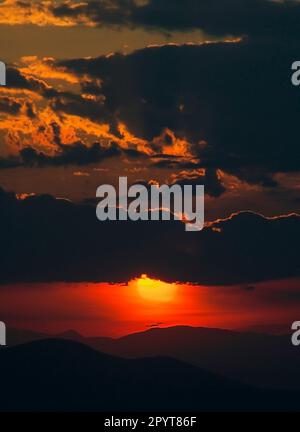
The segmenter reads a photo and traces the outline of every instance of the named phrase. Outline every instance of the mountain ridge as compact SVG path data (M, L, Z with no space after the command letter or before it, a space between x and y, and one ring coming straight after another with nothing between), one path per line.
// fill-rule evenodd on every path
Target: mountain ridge
M165 356L177 359L201 368L256 387L267 388L300 389L300 371L298 366L300 361L300 351L292 345L289 335L268 335L260 333L244 332L237 332L229 330L198 327L177 326L165 328L155 328L114 339L106 337L89 337L77 336L76 340L102 352L125 358L135 358ZM20 343L20 337L14 336L12 331L8 331L8 344L12 346L16 342ZM35 337L39 339L50 337L44 334L43 338L40 334ZM66 333L55 336L66 338ZM66 339L70 339L69 332Z
M99 411L103 412L114 411L216 411L245 411L249 410L292 411L300 408L299 393L255 389L251 387L171 358L157 357L138 359L125 359L101 353L83 344L74 341L59 339L48 339L0 349L1 379L0 411Z

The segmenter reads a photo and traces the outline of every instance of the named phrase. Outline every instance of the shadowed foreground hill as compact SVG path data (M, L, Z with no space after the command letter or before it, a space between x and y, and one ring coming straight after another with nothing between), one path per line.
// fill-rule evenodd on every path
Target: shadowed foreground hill
M257 387L279 389L291 389L300 390L300 350L292 345L290 335L271 335L248 332L239 332L209 328L197 328L185 326L164 328L156 328L143 332L131 334L117 339L105 337L84 337L72 330L52 337L72 340L86 344L99 351L115 356L129 358L159 357L164 356L169 357L192 364L202 369ZM7 340L8 345L11 346L42 339L46 339L50 336L25 330L8 329Z
M156 410L198 411L217 410L289 410L300 408L299 394L291 393L259 391L207 372L190 365L168 358L159 358L132 360L119 358L100 353L82 344L65 340L44 340L0 350L1 389L0 411L68 411L77 410L82 411L143 410L147 411Z

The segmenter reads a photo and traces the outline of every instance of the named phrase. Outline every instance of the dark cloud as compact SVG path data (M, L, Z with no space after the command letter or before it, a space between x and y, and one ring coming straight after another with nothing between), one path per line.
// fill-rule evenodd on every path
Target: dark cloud
M59 114L65 113L88 118L100 124L110 124L110 132L118 138L122 137L117 125L121 120L132 134L148 141L149 149L154 152L153 167L187 170L203 168L215 172L218 168L249 183L271 188L277 187L274 173L300 171L300 152L296 137L298 133L297 125L300 102L297 89L290 84L291 65L300 51L300 43L266 42L253 42L153 47L137 51L129 55L117 54L113 56L63 61L50 65L65 68L81 77L83 92L94 95L95 99L86 99L83 95L57 90L30 76L25 76L12 67L8 71L8 82L11 87L32 90L47 98L52 109ZM189 144L190 158L176 158L161 154L176 146L175 137L185 139ZM2 109L17 114L21 111L20 101L10 102L6 99L2 104ZM30 117L35 116L35 108L29 103L22 111ZM16 158L0 162L1 167L15 166ZM139 152L133 148L127 152L129 157L139 157ZM36 151L39 162L48 161L48 157ZM63 154L53 164L62 163Z
M109 112L105 108L103 101L100 96L97 100L88 99L84 98L81 94L58 90L42 80L30 75L23 74L18 69L10 67L7 71L7 87L13 89L28 90L39 94L49 101L50 106L55 112L86 117L98 123L108 123L113 124L114 121ZM34 111L32 106L28 105L27 110L27 114L30 118L34 116ZM87 91L88 82L87 84L83 79L81 85L83 93ZM90 88L88 87L89 94L92 94ZM99 94L101 91L98 86Z
M169 182L169 186L177 185L184 186L186 185L197 186L197 185L205 187L205 194L206 194L212 197L218 197L222 195L226 190L222 183L221 179L219 178L218 173L214 170L209 169L202 173L191 171L182 171L177 174L172 175L171 179ZM139 185L143 185L150 191L151 186L158 183L153 179L148 181L142 180L138 180L133 184Z
M98 163L108 158L119 156L121 152L116 144L112 144L109 146L104 146L97 142L90 146L87 146L80 141L70 145L59 144L60 151L53 155L48 155L41 151L38 151L32 147L26 147L20 150L19 156L16 156L4 159L0 159L0 168L13 168L22 166L29 167L38 167L59 166L76 165L81 166Z
M192 173L186 172L182 172L177 175L173 177L173 181L172 184L177 184L182 186L187 185L205 185L205 193L213 197L218 197L222 195L226 190L222 183L221 179L218 176L216 170L208 169L202 174L191 172Z
M20 114L22 110L24 114L31 118L34 118L36 114L35 113L35 109L32 102L29 100L18 100L12 97L7 96L4 96L0 97L0 112L12 115L16 115Z
M267 187L275 187L276 183L273 178L274 173L298 171L300 166L300 152L297 140L300 105L297 88L291 85L291 64L299 56L300 44L242 42L244 43L219 43L215 44L153 47L137 51L129 55L117 54L113 56L93 59L80 59L61 62L57 65L83 76L87 75L101 80L101 91L105 98L105 107L115 121L123 121L133 134L148 141L151 147L154 138L160 136L166 128L174 132L175 136L186 139L190 143L194 159L189 163L191 168L200 167L214 169L220 169L250 183L257 184ZM170 163L174 165L179 162L157 161L164 167Z
M149 156L135 149L124 149L123 151L126 156L132 159L141 159L146 158Z
M157 322L159 323L154 323L147 326L147 328L154 328L159 327L165 323L162 322Z
M6 79L8 88L11 88L23 90L27 90L39 93L46 95L50 93L52 87L48 87L43 81L36 78L32 76L26 76L20 72L17 68L13 67L7 67L7 75Z
M249 285L242 287L243 290L247 292L254 292L256 289L257 288L253 285Z
M8 97L1 97L0 100L0 112L2 112L10 114L14 114L14 115L19 113L22 107L22 104L12 98Z
M214 222L199 233L186 233L181 222L100 222L96 219L95 206L77 205L48 196L35 196L22 200L17 200L14 194L0 191L0 218L1 234L0 257L0 283L22 281L125 281L144 273L163 280L188 281L206 284L228 284L237 283L247 285L259 281L300 275L299 261L300 217L295 215L271 219L267 219L254 213L239 213L227 219Z
M298 24L300 19L300 6L298 1L289 0L285 1L259 0L153 0L139 2L138 0L102 0L98 1L87 1L74 8L72 3L64 2L51 8L52 13L58 17L68 17L79 23L84 22L84 18L100 25L126 26L133 27L139 26L148 29L159 29L165 32L180 31L188 31L196 29L200 29L207 34L218 36L224 36L228 35L239 36L264 37L268 36L293 37L299 36Z
M54 95L54 89L50 96L51 100L50 107L56 112L79 116L84 118L88 118L91 120L100 124L108 123L113 124L113 118L105 108L104 104L98 101L88 100L84 98L80 95L74 94L70 92L56 92Z

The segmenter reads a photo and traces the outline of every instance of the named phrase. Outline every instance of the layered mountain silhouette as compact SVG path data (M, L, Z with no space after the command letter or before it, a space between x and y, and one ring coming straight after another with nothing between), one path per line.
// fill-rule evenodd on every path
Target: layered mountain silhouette
M177 360L163 357L138 359L123 359L98 352L85 345L73 341L53 339L33 342L0 350L1 380L0 411L169 411L255 411L260 410L283 411L300 409L300 393L262 390L255 389Z
M95 348L111 354L129 357L136 357L166 355L195 365L200 367L252 385L263 387L294 389L300 389L300 350L293 346L289 335L276 336L261 334L238 332L216 329L181 327L151 329L143 333L132 334L116 340L89 339L88 343Z
M101 352L125 358L136 358L165 356L189 363L193 365L220 375L257 387L279 389L300 389L300 350L293 346L289 335L281 335L277 336L247 332L236 332L225 330L204 328L182 327L173 327L169 328L157 328L115 339L103 337L85 338L72 330L56 337L73 340L83 343ZM16 330L9 330L8 337L8 343L12 345L33 340L42 339L48 336L38 334L28 333Z

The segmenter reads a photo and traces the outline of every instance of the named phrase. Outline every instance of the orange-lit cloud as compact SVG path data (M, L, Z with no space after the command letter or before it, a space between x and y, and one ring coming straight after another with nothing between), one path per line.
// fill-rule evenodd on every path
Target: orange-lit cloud
M54 141L53 129L51 125L54 122L61 123L59 117L48 107L38 110L38 116L34 118L29 117L23 113L19 115L3 115L0 124L0 128L4 133L4 142L7 146L8 152L15 154L22 148L28 146L32 146L37 149L40 149L51 154L57 147ZM77 139L75 132L71 125L65 125L62 133L64 141Z
M54 58L46 58L40 59L35 56L23 56L20 61L25 65L19 68L19 71L26 76L33 76L45 79L57 80L61 80L71 84L79 84L79 79L76 75L58 68L54 66Z
M124 148L129 148L129 144L132 144L136 146L137 150L144 152L150 155L151 154L153 153L149 147L148 142L145 140L139 138L130 133L130 132L125 124L126 123L119 122L118 125L118 129L120 133L122 136L122 140L120 140L120 145Z
M153 139L153 144L161 147L161 153L172 156L189 157L193 156L190 143L187 140L176 137L173 131L168 128L166 128L159 137Z
M88 19L83 16L78 18L76 21L70 17L55 17L51 11L51 6L58 5L57 1L46 0L38 1L23 1L21 2L17 0L4 0L0 5L0 24L11 25L18 25L31 24L39 26L48 26L50 25L64 27L68 27L73 26L79 23L86 25L93 25ZM76 9L77 5L67 2L70 8Z

